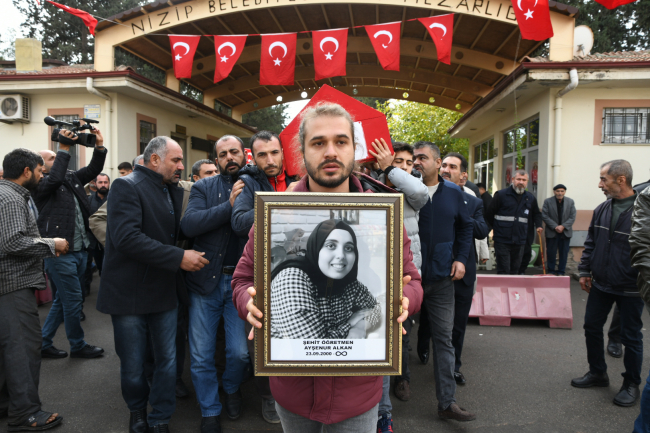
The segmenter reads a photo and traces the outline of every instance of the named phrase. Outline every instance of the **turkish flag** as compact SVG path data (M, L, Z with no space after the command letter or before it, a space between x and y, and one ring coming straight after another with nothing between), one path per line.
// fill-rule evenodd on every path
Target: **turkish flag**
M186 78L191 78L192 73L193 59L201 36L169 35L173 61L174 72L177 79Z
M72 8L49 0L45 0L53 5L82 19L84 23L88 28L91 35L95 36L95 28L98 22L99 21L87 12L78 9Z
M553 36L553 30L551 22L548 0L513 0L513 8L520 30L523 39L540 41L545 40Z
M418 19L427 29L436 46L438 60L446 64L450 65L450 60L453 36L454 14L445 14L447 15L442 15Z
M368 25L364 27L369 37L375 51L384 70L388 70L399 71L400 59L400 46L401 22L395 22L386 24Z
M214 35L215 44L216 62L214 80L215 84L224 79L229 75L241 54L245 45L247 35L219 36Z
M346 64L347 46L348 28L331 30L317 31L312 32L313 44L313 51L315 74L315 80L346 75Z
M294 80L297 33L284 33L282 34L264 34L260 36L262 41L261 48L260 71L260 85L294 85Z
M609 9L613 9L619 6L635 2L637 0L594 0L598 3L604 6Z

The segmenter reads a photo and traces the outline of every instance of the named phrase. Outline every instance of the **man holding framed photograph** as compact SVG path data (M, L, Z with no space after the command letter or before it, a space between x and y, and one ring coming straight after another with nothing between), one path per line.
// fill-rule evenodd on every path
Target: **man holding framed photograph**
M382 393L382 376L330 376L326 377L306 376L271 377L270 381L278 412L285 433L320 432L324 423L329 425L328 431L355 431L361 433L376 432L378 406ZM298 133L301 151L308 174L294 187L293 192L344 193L361 193L365 190L358 178L352 174L355 161L355 147L353 122L348 112L339 105L325 103L309 109L303 115ZM254 256L253 227L249 235L250 239L233 277L233 300L242 319L247 319L255 328L262 329L262 312L255 306L253 297L257 293L254 286ZM403 312L397 320L401 324L409 315L418 311L422 295L420 277L413 263L409 237L403 234ZM253 331L248 338L253 339Z

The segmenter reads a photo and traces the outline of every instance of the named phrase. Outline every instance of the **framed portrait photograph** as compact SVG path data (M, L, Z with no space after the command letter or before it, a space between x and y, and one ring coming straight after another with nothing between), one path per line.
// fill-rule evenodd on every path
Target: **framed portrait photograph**
M255 374L268 376L297 375L319 376L330 375L396 375L401 373L401 325L395 321L401 313L403 258L403 196L399 194L338 194L257 192L255 202L255 305L264 313L262 329L255 329Z

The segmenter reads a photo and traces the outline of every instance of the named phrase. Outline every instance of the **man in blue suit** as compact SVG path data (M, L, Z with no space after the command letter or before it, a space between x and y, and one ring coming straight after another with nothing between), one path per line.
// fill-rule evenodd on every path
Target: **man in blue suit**
M455 350L455 362L454 377L457 384L463 385L467 382L464 376L460 371L461 364L461 356L466 328L473 297L476 278L476 251L474 243L471 247L465 270L465 274L462 279L454 281L455 295L455 305L454 324L452 334L452 344ZM473 222L473 239L481 240L487 237L489 230L483 216L483 203L481 199L477 198L471 190L462 186L462 179L467 175L468 163L464 156L458 153L453 152L447 154L442 162L441 175L444 179L459 185L466 194L465 201ZM455 243L454 252L458 251L459 245Z

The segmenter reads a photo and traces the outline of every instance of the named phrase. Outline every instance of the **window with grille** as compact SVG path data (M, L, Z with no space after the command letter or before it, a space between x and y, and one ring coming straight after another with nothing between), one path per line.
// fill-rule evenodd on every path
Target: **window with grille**
M140 120L140 144L139 142L140 148L140 154L143 154L146 147L150 140L156 136L156 124L142 120Z
M616 144L635 143L650 143L650 108L603 108L602 143L612 143Z

